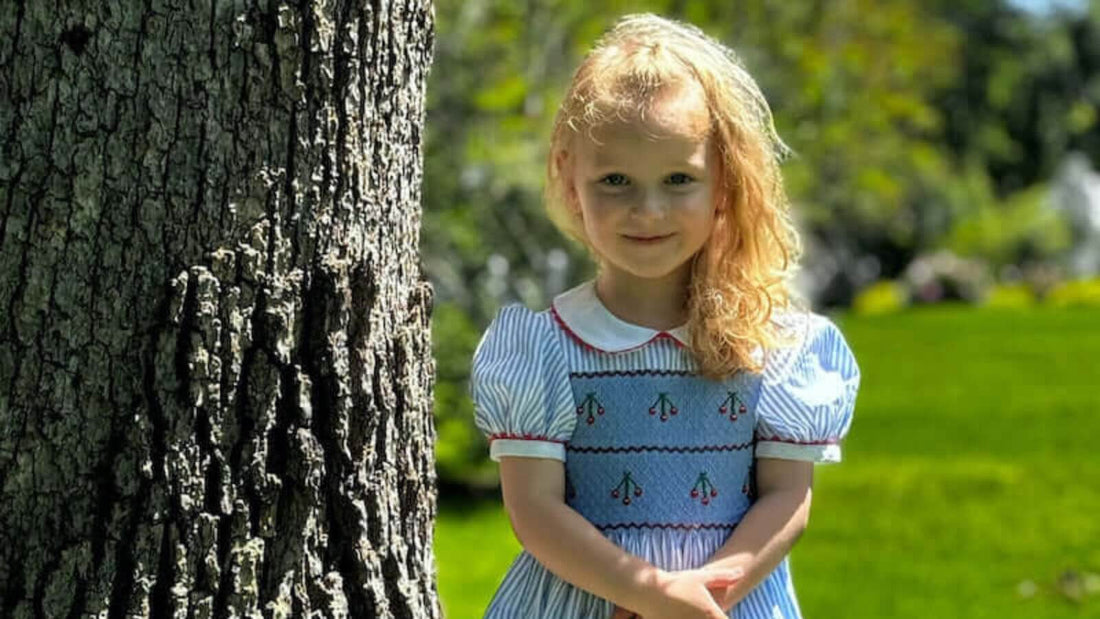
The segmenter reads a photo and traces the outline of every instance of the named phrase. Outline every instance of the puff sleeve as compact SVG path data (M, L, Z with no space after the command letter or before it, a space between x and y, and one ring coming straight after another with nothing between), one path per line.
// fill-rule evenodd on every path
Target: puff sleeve
M475 350L471 367L470 394L475 408L475 424L489 441L491 459L498 462L501 456L516 456L550 458L565 461L565 446L576 423L572 396L564 354L552 331L553 327L549 314L533 312L520 304L512 304L499 310Z
M804 319L799 343L770 358L765 367L757 408L756 435L756 456L817 462L839 462L841 458L840 443L849 430L860 380L860 371L853 354L841 332L828 318L810 312Z

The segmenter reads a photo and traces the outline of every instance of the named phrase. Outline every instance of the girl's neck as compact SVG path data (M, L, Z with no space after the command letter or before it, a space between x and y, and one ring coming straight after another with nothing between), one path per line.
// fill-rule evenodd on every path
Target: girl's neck
M680 268L660 278L642 278L609 266L602 268L596 278L595 291L602 304L615 316L626 322L656 330L669 330L685 324L688 318L686 305L691 268L690 260Z

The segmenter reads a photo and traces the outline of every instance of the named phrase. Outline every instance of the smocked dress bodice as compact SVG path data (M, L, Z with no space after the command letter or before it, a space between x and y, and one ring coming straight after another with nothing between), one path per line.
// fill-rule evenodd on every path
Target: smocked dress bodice
M831 463L840 459L840 443L850 425L860 375L854 357L836 326L824 317L808 313L790 322L800 335L795 346L768 355L762 374L743 373L719 382L701 376L687 348L686 327L659 332L618 320L598 301L591 280L556 297L550 309L536 313L519 304L502 308L482 338L474 357L470 391L475 404L475 423L488 439L491 457L537 457L561 460L565 475L565 502L615 544L665 570L691 569L704 565L731 535L755 501L754 462L763 456ZM487 610L485 617L609 618L615 605L557 577L524 550L511 565ZM786 559L729 613L730 618L801 618Z
M578 419L566 448L566 502L602 531L621 529L679 529L698 528L731 531L752 504L753 480L754 413L759 393L759 377L748 377L719 382L704 380L684 370L641 369L630 371L571 372L569 378Z

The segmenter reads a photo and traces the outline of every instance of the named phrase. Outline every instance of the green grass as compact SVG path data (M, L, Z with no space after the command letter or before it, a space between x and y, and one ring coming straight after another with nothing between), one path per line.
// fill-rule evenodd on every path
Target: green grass
M1094 310L979 310L947 306L892 315L838 320L859 361L864 377L842 464L817 467L811 525L791 554L795 582L806 617L986 617L1030 619L1100 617L1100 592L1078 596L1064 581L1069 573L1100 575L1100 319ZM448 618L480 617L505 570L520 549L498 502L459 508L444 501L435 532L440 591ZM1034 595L1020 594L1024 582L1034 583Z

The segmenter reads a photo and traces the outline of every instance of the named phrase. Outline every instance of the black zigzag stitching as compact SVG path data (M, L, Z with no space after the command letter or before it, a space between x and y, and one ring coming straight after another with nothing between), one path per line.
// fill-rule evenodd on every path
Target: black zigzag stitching
M688 446L684 447L651 445L647 445L620 447L591 447L566 445L566 450L583 453L623 453L653 451L688 453L698 453L712 451L734 451L744 449L753 445L754 440L739 444L703 446Z
M734 523L705 523L695 524L667 523L629 522L606 525L595 525L599 530L627 529L634 528L640 529L645 528L676 529L734 529L737 525Z
M698 374L692 371L682 370L640 369L642 370L616 370L581 372L570 372L569 376L572 378L588 378L618 376L693 376Z

